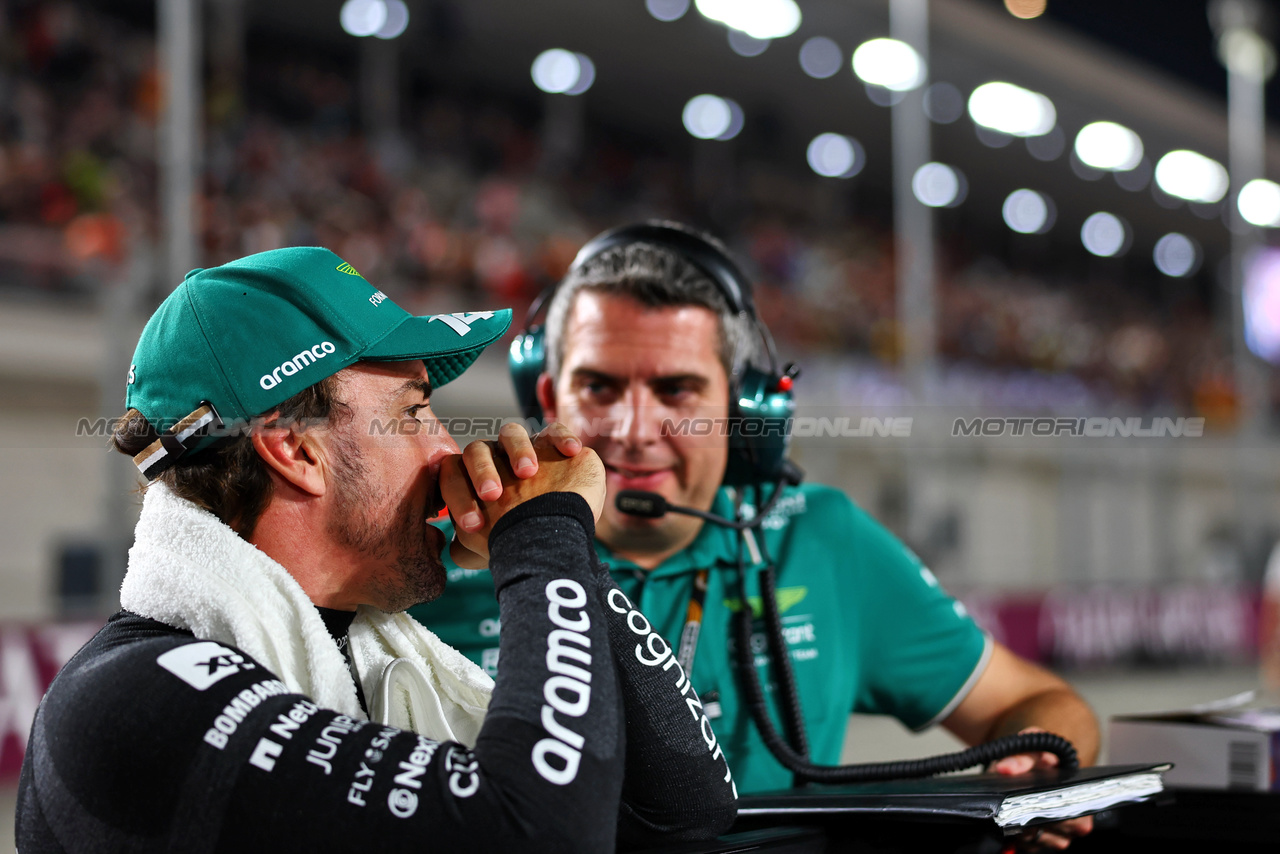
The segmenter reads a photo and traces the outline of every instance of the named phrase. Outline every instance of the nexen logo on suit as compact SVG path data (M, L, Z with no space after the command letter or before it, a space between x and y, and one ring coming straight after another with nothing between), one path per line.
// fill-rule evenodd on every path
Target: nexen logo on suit
M265 390L270 390L281 382L281 376L291 376L297 373L307 366L324 357L335 352L336 348L331 342L325 341L304 350L260 378L260 386Z

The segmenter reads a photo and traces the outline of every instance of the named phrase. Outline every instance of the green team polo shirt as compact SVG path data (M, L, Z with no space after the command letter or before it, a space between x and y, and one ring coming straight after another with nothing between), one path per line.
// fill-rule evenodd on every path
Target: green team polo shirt
M990 657L991 641L906 546L837 490L820 484L789 488L757 529L777 567L777 597L814 763L838 764L849 713L891 714L912 729L923 729L946 717L970 690ZM734 679L731 614L740 606L736 576L738 546L735 532L707 522L691 545L649 572L615 556L598 540L595 546L621 588L677 650L697 570L709 569L703 620L691 677L723 746L740 794L790 787L792 775L773 758L760 737ZM460 569L447 560L448 586L439 600L411 608L408 612L491 674L497 675L500 622L489 572ZM758 542L747 542L747 598L757 617L751 644L774 724L783 732L775 706L755 569L763 566ZM722 488L712 512L732 517L732 497Z

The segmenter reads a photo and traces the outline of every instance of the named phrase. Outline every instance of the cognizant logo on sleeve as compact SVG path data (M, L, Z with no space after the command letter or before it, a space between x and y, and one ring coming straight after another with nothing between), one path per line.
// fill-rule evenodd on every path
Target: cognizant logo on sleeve
M242 654L212 641L204 641L178 647L157 657L158 664L199 691L203 691L219 681L235 673L256 668L254 664L246 660Z

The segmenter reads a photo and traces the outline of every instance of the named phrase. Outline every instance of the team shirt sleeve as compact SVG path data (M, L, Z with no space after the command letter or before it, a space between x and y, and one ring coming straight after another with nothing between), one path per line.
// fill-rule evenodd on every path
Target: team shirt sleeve
M345 716L298 695L238 649L173 634L119 645L76 668L42 706L34 729L24 808L28 850L184 850L516 850L524 852L610 851L614 848L626 747L622 705L602 601L596 589L592 515L584 500L574 495L552 493L519 506L502 518L491 537L492 571L504 625L500 641L504 661L487 718L473 749Z

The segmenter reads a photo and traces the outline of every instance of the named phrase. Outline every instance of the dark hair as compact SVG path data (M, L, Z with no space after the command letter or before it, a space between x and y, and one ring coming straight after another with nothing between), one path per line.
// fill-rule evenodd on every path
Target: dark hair
M211 512L245 538L251 536L273 493L273 487L268 467L258 454L247 431L185 458L155 478L177 495ZM305 389L253 421L254 425L283 427L291 424L334 423L336 412L347 412L346 405L336 398L341 382L337 373ZM117 422L111 439L115 450L133 458L157 438L151 425L137 409L130 409Z
M585 290L628 297L649 308L696 306L708 309L718 316L718 356L727 376L733 377L758 356L758 340L751 321L735 312L721 289L693 264L671 249L639 241L610 248L569 272L558 287L548 307L545 334L548 374L557 378L563 360L568 317L578 293ZM728 250L716 239L707 233L693 232L726 254Z

